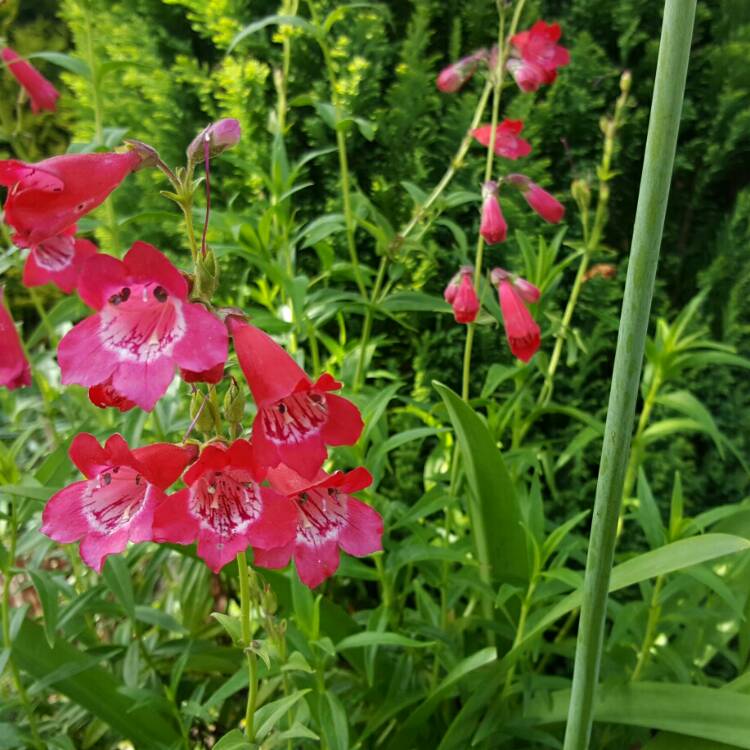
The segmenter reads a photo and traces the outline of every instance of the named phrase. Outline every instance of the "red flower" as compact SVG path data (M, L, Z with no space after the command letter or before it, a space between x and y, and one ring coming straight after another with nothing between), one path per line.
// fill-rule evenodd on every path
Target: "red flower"
M0 387L5 387L10 390L31 385L30 367L22 346L21 341L13 321L3 302L4 289L0 285Z
M473 277L474 269L470 266L465 266L453 277L444 292L444 297L447 302L452 305L455 319L459 323L471 323L475 321L480 307L480 302L474 287Z
M74 237L76 229L73 225L61 234L47 239L40 243L31 247L23 272L23 282L27 287L31 287L52 283L68 295L76 289L81 267L86 259L97 253L97 247L91 241Z
M479 50L473 54L463 58L453 63L442 70L439 74L436 80L437 89L445 93L454 93L460 89L474 74L481 60L486 58L486 50Z
M217 384L223 379L225 363L221 362L215 366L203 371L193 371L181 368L180 375L185 383L191 383L202 382L212 384Z
M3 59L7 64L9 71L30 97L32 112L36 114L43 110L56 111L56 101L60 95L51 82L38 72L35 67L28 62L21 59L17 53L10 48L4 47L0 53Z
M554 83L558 67L566 65L571 61L569 51L556 43L561 35L561 29L558 23L548 24L541 20L535 23L531 29L518 33L511 38L512 51L516 57L512 57L507 64L508 69L513 75L520 88L524 91L535 91L540 85Z
M4 208L4 221L15 229L13 240L19 246L32 247L63 233L84 215L100 205L125 177L141 165L141 156L133 150L126 153L96 153L60 155L32 165L15 160L0 160L0 184L9 188Z
M165 498L164 491L180 476L187 465L196 456L193 448L161 443L132 450L119 433L110 437L102 448L92 434L81 433L74 438L69 451L70 458L87 479L67 486L52 496L45 507L42 518L42 532L59 543L70 543L81 540L80 553L85 563L100 573L107 556L122 552L129 541L142 542L152 540L152 521L155 508Z
M197 553L215 573L251 545L260 549L285 546L295 538L297 524L296 508L283 496L268 488L261 488L258 482L263 478L264 469L257 464L251 444L245 440L238 440L228 447L214 442L204 448L198 460L185 474L184 481L189 487L170 496L157 508L154 519L154 537L156 541L183 544L198 542Z
M510 174L505 178L508 183L521 190L524 197L530 207L543 219L551 223L559 223L564 216L565 210L564 206L548 192L544 190L526 176L521 174Z
M253 442L257 458L262 465L273 467L282 462L309 480L314 478L327 456L326 445L353 445L358 439L364 426L359 411L351 402L329 392L340 389L342 385L326 372L314 383L287 353L266 334L236 317L230 316L228 322L239 361L259 410L253 425Z
M520 278L513 279L512 275L503 269L497 268L491 272L491 281L498 286L499 300L507 339L513 354L524 362L528 362L540 347L541 332L526 306L526 302L537 302L540 296L540 292L538 288L524 279Z
M499 156L512 160L526 156L532 151L529 142L517 136L523 130L523 121L505 119L496 128L494 151ZM484 125L473 130L472 135L482 146L489 147L491 136L491 125Z
M493 181L489 181L484 184L482 191L483 197L482 214L480 228L480 233L488 244L497 244L505 241L507 236L507 225L502 213L497 192L497 183Z
M125 397L116 390L112 384L111 376L106 382L90 387L88 392L90 401L96 406L103 409L109 407L113 407L124 413L135 407L135 402Z
M188 302L188 286L183 276L161 252L147 243L136 242L121 261L108 255L98 254L86 262L79 281L78 292L82 300L99 312L77 324L60 342L58 356L63 384L77 384L89 387L110 382L116 392L146 410L151 410L170 384L177 366L200 372L224 363L227 357L228 337L225 325L201 304Z
M350 494L371 485L372 478L368 471L361 467L345 473L339 471L329 475L321 471L313 484L305 480L285 466L269 470L269 480L274 488L286 494L296 511L297 521L295 538L283 547L267 550L255 550L254 561L259 566L269 568L285 567L293 556L301 581L311 589L335 573L339 565L339 548L354 556L366 556L382 549L383 522L381 516L370 506L354 498Z

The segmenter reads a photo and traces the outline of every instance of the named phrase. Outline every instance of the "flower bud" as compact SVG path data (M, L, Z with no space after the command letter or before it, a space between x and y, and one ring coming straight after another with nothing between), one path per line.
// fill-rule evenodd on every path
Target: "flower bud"
M240 388L236 380L232 378L228 389L225 394L223 405L224 416L229 423L234 424L239 424L242 420L244 414L245 402Z
M239 121L233 118L225 118L209 125L193 139L186 152L189 162L203 161L205 144L209 144L209 158L216 156L233 147L239 142L241 135L241 130Z
M625 70L622 74L620 78L620 92L627 95L630 91L632 83L632 75L629 70Z
M488 244L495 244L504 242L507 236L507 225L502 213L497 194L497 183L493 181L489 181L484 184L482 191L483 197L482 214L480 228L480 234Z
M459 323L471 323L475 321L480 308L480 302L475 289L473 280L474 270L472 266L463 266L451 280L444 291L444 299L452 305L455 320Z
M199 252L196 262L196 268L194 292L194 296L200 299L206 300L210 300L218 287L219 281L219 265L216 257L211 249L207 249L205 255Z
M135 169L138 169L156 166L160 161L160 157L158 152L155 148L144 142L134 139L123 139L129 151L134 151L141 159L140 165Z
M211 433L218 421L218 413L210 395L203 394L199 391L195 391L191 399L190 410L191 419L195 420L195 426L202 432L207 434Z
M582 179L575 179L571 185L571 192L572 196L578 205L581 211L587 210L590 204L591 198L591 192L587 181Z
M460 89L473 75L477 68L480 61L486 58L486 50L480 50L473 54L463 58L443 69L438 76L436 83L438 89L445 93L454 93Z

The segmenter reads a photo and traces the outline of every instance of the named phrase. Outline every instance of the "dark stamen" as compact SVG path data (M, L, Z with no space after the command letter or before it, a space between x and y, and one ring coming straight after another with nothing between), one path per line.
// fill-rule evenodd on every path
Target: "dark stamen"
M164 303L168 298L168 294L166 290L161 286L156 286L153 291L153 295L160 303Z

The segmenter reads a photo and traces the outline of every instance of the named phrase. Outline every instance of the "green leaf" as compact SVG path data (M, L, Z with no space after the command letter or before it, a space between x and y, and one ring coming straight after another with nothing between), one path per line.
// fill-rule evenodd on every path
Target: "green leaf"
M34 58L45 60L87 79L91 81L91 70L87 63L82 60L63 53L43 51L29 54L26 57L30 59Z
M727 743L735 747L750 748L750 696L730 691L675 683L636 682L623 686L612 686L599 692L594 708L594 717L596 721L637 726L651 729L671 731L704 739ZM560 691L545 695L544 700L532 701L525 713L526 719L540 723L557 723L565 720L571 691Z
M400 291L389 295L380 303L380 307L384 310L391 313L404 312L427 312L448 313L452 312L450 305L441 298L436 296L417 291Z
M433 641L418 641L408 637L395 633L386 631L382 632L367 631L345 637L336 644L336 650L340 651L345 649L372 646L388 646L417 647L422 648L434 645Z
M314 36L318 35L318 28L308 21L298 16L270 15L247 26L235 35L227 49L227 54L231 53L240 42L249 36L271 25L280 25L293 26L301 28Z
M256 746L248 741L248 740L240 729L234 729L224 736L213 746L213 750L253 750Z
M521 513L513 485L502 456L484 423L475 412L450 389L437 381L433 381L434 386L443 399L455 431L464 470L470 489L469 498L469 509L474 540L480 565L480 577L495 588L498 583L524 581L528 579L529 569L526 538L521 529Z
M331 750L349 750L349 730L346 710L338 697L332 691L328 690L323 695L320 707L320 721L322 734L325 739L325 746Z
M305 689L296 691L289 695L267 704L258 709L255 714L255 723L257 727L256 737L259 741L271 732L281 718L306 694L311 690Z
M59 608L58 607L58 590L53 579L47 571L30 569L28 571L41 602L44 618L45 634L50 647L53 647L55 642L55 632L57 625Z
M123 607L126 614L131 620L135 620L135 601L130 571L124 558L119 555L113 555L108 557L103 570L103 577L106 584Z
M235 644L242 644L242 627L239 617L232 616L217 612L212 612L211 616L219 622Z

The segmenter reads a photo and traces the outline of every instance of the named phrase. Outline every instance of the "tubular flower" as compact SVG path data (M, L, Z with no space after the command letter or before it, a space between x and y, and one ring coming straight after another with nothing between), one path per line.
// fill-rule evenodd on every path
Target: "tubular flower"
M491 274L491 281L498 286L499 300L507 339L513 354L524 362L528 362L539 348L541 339L540 329L525 304L538 301L541 291L534 285L522 278L513 278L508 272L500 268L495 268Z
M447 302L452 305L455 320L459 323L474 323L481 305L475 289L473 281L474 269L470 266L463 266L451 280L444 291L444 297Z
M170 384L177 366L200 372L224 363L227 357L228 337L225 325L202 305L188 302L188 288L186 280L164 254L148 243L136 242L121 261L105 254L98 254L86 262L79 281L78 293L84 301L98 312L75 326L60 342L58 356L63 384L77 384L89 387L109 383L117 393L146 410L151 410Z
M63 233L85 215L101 204L126 176L141 166L143 158L133 150L125 153L104 153L70 154L53 157L32 165L16 160L0 160L0 184L9 188L4 207L4 221L14 229L13 241L21 247L32 247Z
M10 390L31 385L30 367L22 346L21 341L13 321L3 302L4 290L0 285L0 387L4 387Z
M485 50L480 50L453 63L442 70L439 74L436 80L437 89L445 93L456 93L473 76L481 60L485 59L487 54Z
M293 557L301 582L313 589L337 571L339 564L339 548L354 556L366 556L382 549L383 522L381 516L370 506L352 497L351 493L364 489L372 483L372 476L362 466L346 473L339 471L329 475L321 471L312 484L284 466L269 471L268 478L274 488L286 495L296 512L296 536L285 546L267 550L255 550L254 560L257 565L268 568L280 568L286 566Z
M218 443L211 444L204 448L198 460L185 474L184 480L188 487L168 497L156 510L154 521L154 541L187 544L197 541L197 553L215 573L251 545L258 549L287 546L294 539L297 527L297 511L287 498L268 488L259 485L265 470L257 464L252 445L241 438L228 447Z
M484 184L482 191L483 195L483 202L480 229L480 233L488 244L497 244L505 241L507 236L507 224L503 216L499 202L497 182L489 181Z
M204 157L204 146L207 140L209 145L209 158L213 158L238 144L241 137L241 127L239 121L233 118L225 118L211 124L205 128L195 137L186 150L187 157L191 161L202 161Z
M496 131L494 149L495 154L508 159L513 160L526 156L531 152L531 145L525 140L519 137L519 133L523 130L523 121L505 119L496 126ZM491 136L491 125L484 125L473 130L472 135L482 146L489 147Z
M239 361L259 410L253 425L253 443L258 461L264 466L275 467L282 462L307 479L315 478L327 455L326 445L352 445L359 439L363 426L359 410L348 400L330 393L342 387L330 374L324 373L314 384L286 351L263 332L234 316L229 316L228 323Z
M507 67L522 90L526 92L537 90L540 85L553 83L557 74L557 68L569 64L570 60L569 51L557 43L561 35L561 28L558 23L548 24L540 19L530 29L511 36L512 56L507 63Z
M75 237L75 225L59 235L51 237L36 245L32 246L23 271L23 282L28 288L53 282L61 291L70 294L75 290L82 266L86 259L96 254L98 250L95 244L88 240Z
M521 190L524 197L528 204L541 218L550 223L559 223L565 215L565 207L553 196L524 175L518 174L511 174L506 177L506 181Z
M9 71L29 96L32 112L36 114L43 110L56 111L56 102L60 95L52 83L48 80L30 63L22 59L13 49L6 47L1 50L0 55L7 65Z
M195 455L195 449L162 443L132 450L119 433L111 436L102 448L92 434L81 433L74 438L69 451L70 458L87 479L67 486L52 496L45 507L42 518L42 532L59 543L72 543L80 540L80 554L85 563L100 573L106 557L123 551L129 541L142 542L152 540L152 522L155 509L165 498L164 492L180 475Z

